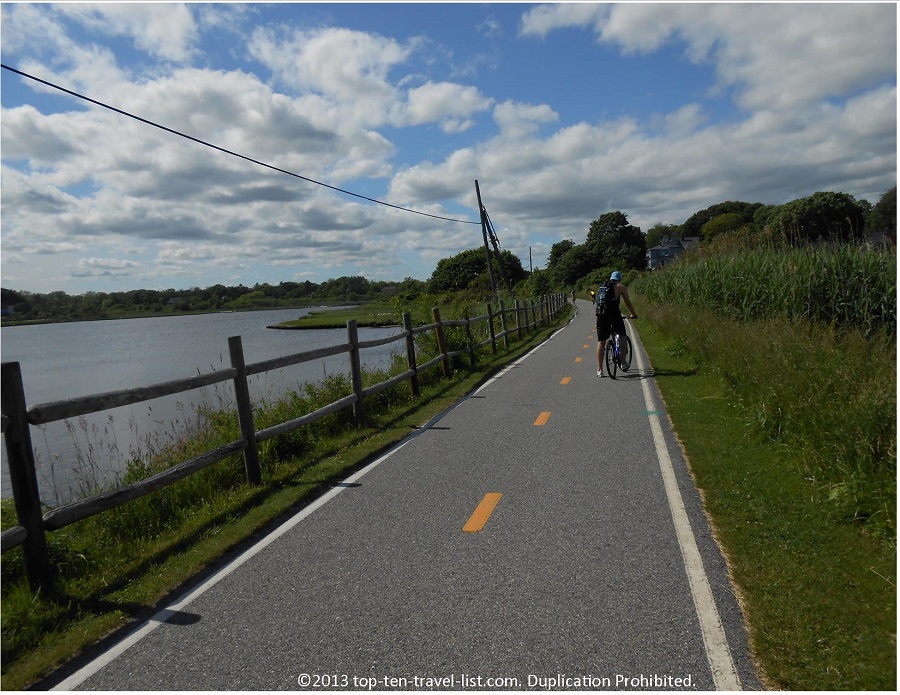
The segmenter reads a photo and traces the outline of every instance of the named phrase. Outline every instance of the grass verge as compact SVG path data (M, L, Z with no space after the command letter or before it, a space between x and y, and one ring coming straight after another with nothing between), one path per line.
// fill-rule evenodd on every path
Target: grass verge
M375 302L362 305L314 310L296 320L284 322L273 328L288 329L304 329L345 328L349 319L356 319L358 327L381 327L401 325L396 308L392 304Z
M553 326L517 341L499 355L483 354L477 368L458 367L450 380L423 380L420 398L398 397L393 389L379 393L367 407L370 419L365 427L342 427L340 432L326 435L302 433L300 442L286 436L284 445L268 452L277 463L264 469L264 483L256 488L241 484L215 489L210 484L179 493L178 486L195 485L201 474L189 477L164 490L99 517L93 517L49 535L52 560L59 572L56 593L32 597L22 576L20 548L4 554L2 609L2 688L10 691L43 684L39 681L119 628L152 615L157 607L252 542L257 537L398 442L434 416L451 406L504 366L538 345L563 324L571 310L565 311ZM213 481L240 478L241 458L231 458L209 468ZM165 524L166 514L158 509L181 496L194 500L189 510L170 509L174 521ZM155 506L153 519L140 519L139 506L145 499ZM11 522L8 508L4 508L4 527Z
M860 515L853 510L873 502L871 489L859 499L834 492L843 489L820 465L821 456L831 451L827 432L817 447L814 433L794 436L795 425L816 421L832 428L835 422L820 417L823 411L843 409L848 392L822 393L813 401L808 383L826 379L858 386L872 375L894 391L892 361L885 372L871 367L872 352L860 355L860 364L843 350L841 359L823 360L822 351L840 350L826 334L819 343L807 329L799 329L785 358L795 364L790 369L775 356L766 361L765 350L779 346L764 339L769 334L760 324L755 327L756 340L748 340L742 329L729 320L640 304L640 334L656 374L656 380L729 564L749 625L752 649L767 687L788 690L896 690L896 576L895 503L891 510L891 494L874 497L879 516ZM770 367L755 380L775 391L782 410L767 408L762 397L736 383L733 365L738 354L746 370L755 371L759 354ZM895 448L861 440L859 447L877 446L882 456L895 456ZM879 411L881 421L888 417L895 442L894 410ZM837 434L845 439L871 436L844 429ZM883 472L874 480L890 484ZM786 344L786 324L779 324ZM871 403L872 411L885 405Z

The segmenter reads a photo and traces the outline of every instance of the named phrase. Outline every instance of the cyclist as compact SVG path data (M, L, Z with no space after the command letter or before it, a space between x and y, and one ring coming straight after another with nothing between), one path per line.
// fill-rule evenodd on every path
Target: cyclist
M613 271L606 285L607 289L606 294L607 299L602 307L598 306L597 311L597 330L598 342L597 353L598 367L597 376L603 378L603 360L606 342L614 332L624 336L625 332L624 322L620 307L620 300L624 299L626 305L631 313L629 318L636 320L637 316L630 299L627 288L621 281L621 275L620 271ZM626 340L620 343L620 363L624 372L630 368L630 357Z

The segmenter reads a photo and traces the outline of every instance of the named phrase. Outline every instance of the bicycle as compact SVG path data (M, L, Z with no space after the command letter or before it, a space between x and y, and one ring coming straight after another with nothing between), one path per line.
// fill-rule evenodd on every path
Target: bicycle
M623 372L627 372L630 368L633 357L633 344L628 334L620 335L614 332L606 342L605 358L607 373L611 378L616 379L617 368L621 368ZM623 364L621 358L620 343L623 340L627 342L628 349L627 353L628 357L628 362Z

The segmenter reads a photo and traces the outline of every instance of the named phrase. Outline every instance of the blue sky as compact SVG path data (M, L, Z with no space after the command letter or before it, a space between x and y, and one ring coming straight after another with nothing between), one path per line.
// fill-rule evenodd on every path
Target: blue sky
M696 211L726 200L779 204L820 191L841 191L873 203L897 182L896 7L894 3L713 4L699 3L434 4L362 2L253 4L21 3L0 6L2 63L174 129L319 182L433 215L477 223L476 178L502 247L543 268L551 245L565 238L582 244L592 219L618 209L645 232L656 223L682 223ZM4 287L37 292L117 291L303 281L358 274L373 280L427 279L440 259L481 244L481 226L437 219L380 206L239 160L57 92L4 70L0 76L2 178L0 182L0 281Z

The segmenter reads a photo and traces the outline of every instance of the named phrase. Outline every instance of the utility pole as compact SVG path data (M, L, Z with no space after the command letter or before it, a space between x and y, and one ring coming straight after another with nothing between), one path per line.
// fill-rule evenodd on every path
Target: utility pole
M495 299L498 297L496 283L493 272L490 250L488 240L487 226L488 224L486 211L483 205L478 181L475 180L476 191L479 209L485 249L487 266L491 285L492 293Z
M537 294L535 290L536 289L533 265L532 252L532 248L533 247L529 246L529 276L531 281L532 291L533 295Z

